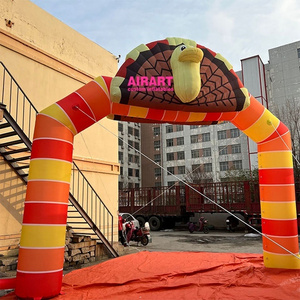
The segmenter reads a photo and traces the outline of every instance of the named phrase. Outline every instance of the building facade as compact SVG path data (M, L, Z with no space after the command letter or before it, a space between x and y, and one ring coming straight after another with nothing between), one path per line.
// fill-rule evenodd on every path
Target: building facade
M137 188L141 186L141 125L137 123L125 122L118 122L118 131L119 137L118 142L120 170L119 181L119 188Z
M239 130L233 126L228 121L221 124L211 126L156 124L150 125L146 124L142 124L142 151L159 165L148 163L146 168L148 176L142 177L142 186L172 186L179 180L191 182L219 181L225 174L229 170L240 170L244 168L249 168L248 159L247 137L241 134ZM147 138L147 147L144 146L145 132L149 134ZM146 158L142 158L142 167L144 168ZM152 139L152 145L149 143Z
M269 51L269 61L266 67L266 76L268 91L269 98L271 109L282 108L287 102L291 102L300 103L300 41L299 41L271 49Z
M117 61L115 56L60 21L28 0L19 1L3 0L0 4L0 60L10 73L35 107L39 111L58 101L76 90L99 75L114 76L117 70ZM92 126L75 137L74 144L73 159L111 212L116 222L117 218L118 200L118 179L119 171L117 138L101 127L104 126L117 135L117 122L105 118L97 125ZM1 170L0 183L0 237L14 236L17 244L21 229L26 186L0 155L0 166ZM2 65L0 76L2 101L5 105L12 89L14 99L21 105L20 89L13 87L7 73L3 72ZM118 244L118 224L114 221L114 241ZM35 123L25 119L24 124L31 124L31 134ZM5 239L0 238L0 246L4 247ZM32 136L28 137L32 140Z

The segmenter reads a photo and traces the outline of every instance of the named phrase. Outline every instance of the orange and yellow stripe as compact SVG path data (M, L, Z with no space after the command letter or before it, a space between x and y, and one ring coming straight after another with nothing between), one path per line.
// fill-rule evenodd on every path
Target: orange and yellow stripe
M239 112L232 122L248 136L258 144L258 159L261 209L262 225L262 231L265 236L263 239L264 262L266 267L275 268L296 269L300 269L300 263L297 224L297 220L292 155L290 134L288 128L255 99L251 97L249 107L243 111ZM277 243L283 247L278 246ZM287 252L286 249L292 253Z
M66 226L69 189L71 176L73 145L74 135L90 126L110 113L111 107L109 99L109 88L110 78L98 78L61 100L40 112L37 117L33 141L24 213L17 272L16 289L16 295L21 298L50 298L59 294L61 287L63 271Z

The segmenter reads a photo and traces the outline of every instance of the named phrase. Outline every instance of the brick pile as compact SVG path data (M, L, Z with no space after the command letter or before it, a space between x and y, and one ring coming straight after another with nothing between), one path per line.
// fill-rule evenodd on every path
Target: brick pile
M71 228L72 227L67 226L66 238L65 251L64 268L71 267L82 264L85 264L96 261L95 254L97 241L92 240L90 236L80 235L76 235Z
M11 271L15 271L17 268L18 257L4 257L0 259L0 273L3 273ZM0 277L2 277L1 274Z

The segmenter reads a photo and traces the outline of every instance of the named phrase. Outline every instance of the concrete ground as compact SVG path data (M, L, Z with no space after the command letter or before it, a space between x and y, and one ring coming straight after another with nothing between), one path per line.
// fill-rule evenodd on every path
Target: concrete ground
M211 230L207 235L202 232L197 232L189 233L188 230L164 230L160 231L151 231L152 242L145 246L139 245L131 241L128 253L132 253L140 251L160 251L164 252L177 251L223 252L244 253L255 253L262 254L262 239L260 235L252 233L245 233L241 231L240 232L230 233L225 231L219 231Z

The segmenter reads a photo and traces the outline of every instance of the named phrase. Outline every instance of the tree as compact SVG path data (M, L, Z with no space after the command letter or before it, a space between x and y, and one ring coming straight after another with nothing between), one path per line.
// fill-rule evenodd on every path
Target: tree
M258 169L246 170L235 170L231 169L226 171L225 176L220 180L225 181L258 181Z
M187 173L185 174L184 179L186 182L198 184L201 183L212 182L213 180L212 173L210 172L204 172L203 168L204 167L200 165L195 168L191 169L187 169Z

